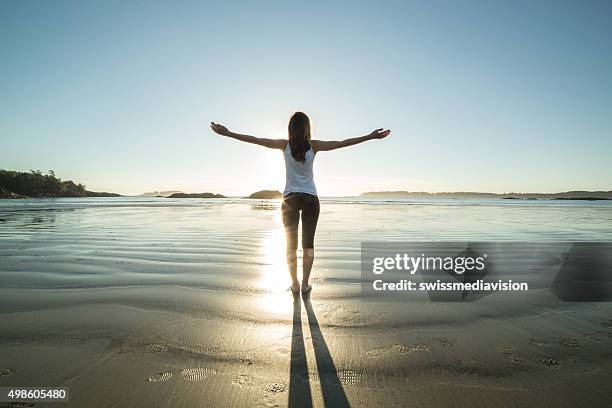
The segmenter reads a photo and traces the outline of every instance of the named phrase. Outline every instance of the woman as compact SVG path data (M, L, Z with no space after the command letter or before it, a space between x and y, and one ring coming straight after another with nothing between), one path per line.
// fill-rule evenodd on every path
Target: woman
M377 129L368 135L339 141L332 141L312 140L309 116L302 112L295 112L290 118L288 126L288 139L272 139L262 138L231 132L224 126L211 122L211 129L218 134L249 143L257 144L265 147L282 150L284 155L286 174L286 181L281 209L286 236L286 251L288 267L292 282L291 291L295 294L299 293L300 287L297 276L297 252L298 226L301 210L302 230L303 268L301 287L302 293L306 294L312 289L309 279L314 259L314 238L320 209L319 202L313 176L313 163L316 153L323 151L329 151L357 144L374 139L382 139L390 134L390 130Z

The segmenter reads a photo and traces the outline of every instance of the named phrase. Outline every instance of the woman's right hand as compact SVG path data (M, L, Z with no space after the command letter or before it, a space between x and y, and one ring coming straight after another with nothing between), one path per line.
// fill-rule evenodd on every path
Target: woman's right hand
M389 129L385 130L382 128L380 128L373 131L369 134L370 137L374 139L381 139L387 137L391 132Z
M220 124L212 122L211 122L210 126L212 130L216 133L224 136L228 136L231 132L224 126Z

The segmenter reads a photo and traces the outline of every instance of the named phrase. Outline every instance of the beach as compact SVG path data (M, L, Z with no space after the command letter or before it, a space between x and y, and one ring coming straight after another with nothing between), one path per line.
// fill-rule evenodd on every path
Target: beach
M530 407L608 407L612 396L612 304L561 302L533 304L498 300L493 296L473 302L364 302L360 285L360 245L363 240L392 241L610 241L612 237L612 204L608 202L493 200L421 200L346 198L322 198L317 233L312 295L296 300L287 290L289 283L284 257L284 238L278 200L220 199L96 198L4 200L0 201L0 386L69 387L71 402L49 406L92 407L345 407Z

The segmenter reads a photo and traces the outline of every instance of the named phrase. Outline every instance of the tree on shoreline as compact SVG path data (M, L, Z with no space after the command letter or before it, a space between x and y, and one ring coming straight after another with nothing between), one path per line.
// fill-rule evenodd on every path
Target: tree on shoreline
M113 196L116 194L102 193L94 193L86 190L86 186L80 183L76 183L71 180L63 181L55 175L54 170L49 170L47 174L43 174L40 170L30 170L30 172L20 172L0 169L0 197L8 198L31 197L83 197L105 195Z

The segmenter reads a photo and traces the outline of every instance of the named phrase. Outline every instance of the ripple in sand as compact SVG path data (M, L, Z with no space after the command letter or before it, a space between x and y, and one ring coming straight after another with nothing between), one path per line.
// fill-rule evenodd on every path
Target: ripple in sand
M561 366L561 361L551 357L542 356L538 357L537 357L536 361L542 365L549 368L560 368Z
M201 381L212 375L217 374L216 370L208 368L197 367L195 368L185 369L181 371L181 375L185 380L190 381Z
M148 377L147 381L155 383L168 381L173 375L171 372L161 372L163 373L156 374L149 377Z
M13 371L9 369L4 368L0 368L0 377L2 377L7 376L13 373Z
M560 338L559 340L559 344L566 347L575 348L580 347L580 343L578 340L569 338Z
M451 338L436 338L431 341L434 343L444 347L451 347L455 345L457 341L457 339Z
M597 332L590 333L585 335L585 336L593 341L598 342L609 340L612 336L612 331L595 331Z
M461 366L468 367L476 367L481 365L479 361L475 360L460 360L459 363Z
M601 323L601 326L608 329L612 329L612 319L610 319Z

